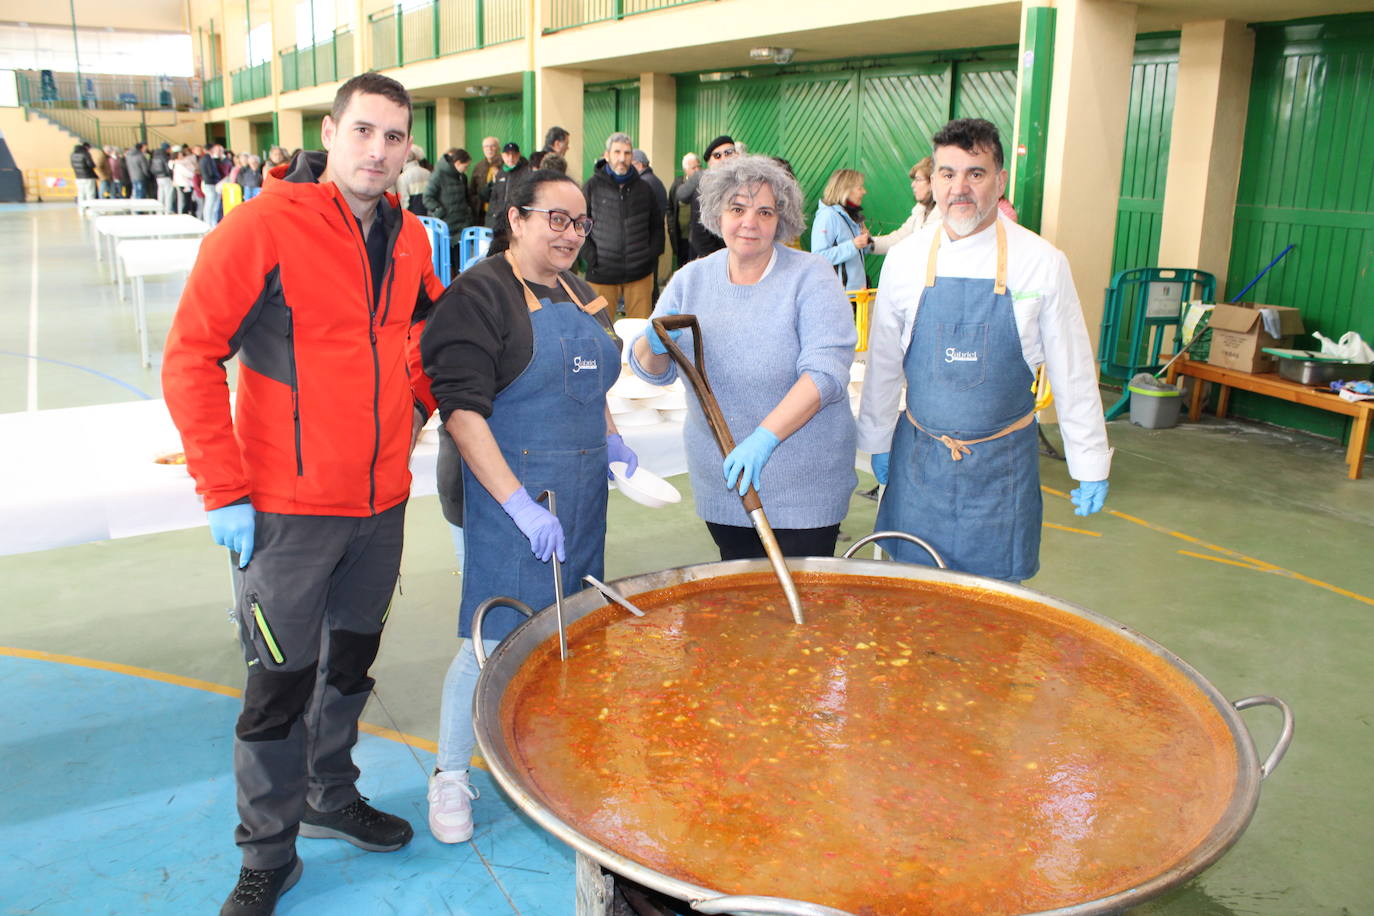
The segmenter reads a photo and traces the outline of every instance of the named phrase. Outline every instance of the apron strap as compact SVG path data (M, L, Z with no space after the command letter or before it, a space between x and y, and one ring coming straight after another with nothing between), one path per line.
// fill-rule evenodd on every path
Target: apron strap
M950 450L950 456L953 461L960 461L966 455L971 454L970 445L984 443L998 439L1025 428L1033 421L1035 414L1034 410L998 432L986 437L973 440L960 440L947 435L936 435L928 431L918 423L907 408L905 415L917 430L939 441Z
M1007 288L1007 244L1005 230L999 216L995 221L997 252L997 261L995 291L997 295L1005 295ZM926 281L925 286L929 288L934 286L936 282L938 252L945 234L942 226L935 231L928 257Z
M504 255L515 277L521 284L528 310L532 313L540 310L542 306L529 287L511 251L507 249ZM585 305L560 273L557 278L562 287L579 309L590 314L595 314L605 308L607 304L603 296Z

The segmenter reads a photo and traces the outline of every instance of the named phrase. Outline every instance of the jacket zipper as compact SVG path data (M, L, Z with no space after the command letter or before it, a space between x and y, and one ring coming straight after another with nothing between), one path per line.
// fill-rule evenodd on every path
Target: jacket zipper
M299 384L294 344L293 321L293 313L290 307L286 307L286 329L285 334L289 361L296 460L297 477L303 477L302 430L299 403Z
M377 304L373 295L370 265L366 250L366 240L359 234L354 236L363 269L369 317L369 337L373 366L373 400L374 446L369 471L369 511L375 516L376 468L380 445L380 362L377 347L377 334L376 330ZM350 233L354 235L354 218L350 211L346 211L336 197L335 203L344 219Z
M253 614L255 625L274 662L279 665L284 664L286 658L279 646L268 622L257 594L249 594L249 602Z

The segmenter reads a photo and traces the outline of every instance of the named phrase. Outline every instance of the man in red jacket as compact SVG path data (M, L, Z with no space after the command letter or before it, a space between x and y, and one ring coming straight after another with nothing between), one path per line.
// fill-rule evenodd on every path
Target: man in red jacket
M405 88L388 77L369 72L343 84L321 129L327 154L305 152L270 172L263 192L248 205L236 208L207 236L178 308L164 355L163 386L168 408L182 436L189 468L207 510L214 540L231 551L247 680L233 747L243 868L222 915L268 914L301 873L295 837L333 837L372 851L398 850L413 836L408 822L370 807L355 786L359 773L351 758L359 718L374 682L368 677L398 574L412 443L433 403L418 362L418 326L440 293L423 227L384 190L395 182L410 146L411 103ZM239 358L238 384L232 417L223 362Z

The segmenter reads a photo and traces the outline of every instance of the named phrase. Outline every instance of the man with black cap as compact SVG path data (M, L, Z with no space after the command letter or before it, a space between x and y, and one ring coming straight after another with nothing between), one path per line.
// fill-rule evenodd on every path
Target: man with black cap
M497 217L506 210L505 202L512 184L530 170L528 160L521 155L519 145L513 142L507 142L502 149L502 169L483 189L483 198L488 204L486 226L495 228Z
M724 241L704 227L700 218L700 205L697 192L701 176L705 171L700 171L686 180L678 189L676 203L691 206L690 244L694 258L701 258L726 246ZM704 166L709 169L728 160L737 154L735 142L729 135L721 135L706 146L703 157Z

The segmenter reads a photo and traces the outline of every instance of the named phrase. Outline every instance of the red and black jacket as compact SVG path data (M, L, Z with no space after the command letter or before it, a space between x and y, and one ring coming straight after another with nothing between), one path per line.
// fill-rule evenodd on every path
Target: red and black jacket
M432 268L428 237L415 216L399 208L392 194L377 205L394 209L375 218L390 228L385 272L376 296L365 241L344 197L333 183L317 181L324 168L324 154L303 152L293 163L272 169L260 196L232 210L205 239L179 304L165 350L162 383L168 409L181 434L189 468L208 511L249 498L257 510L284 514L366 516L380 513L404 501L410 492L408 457L416 408L426 413L435 407L419 363L418 342L422 323L443 289ZM225 362L237 354L240 368L232 419L226 389Z

